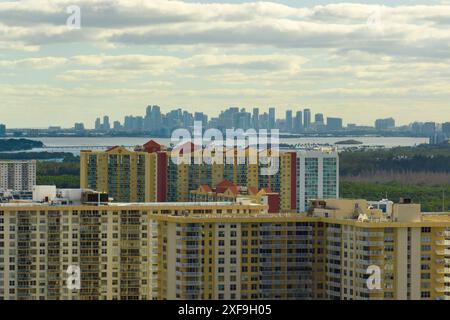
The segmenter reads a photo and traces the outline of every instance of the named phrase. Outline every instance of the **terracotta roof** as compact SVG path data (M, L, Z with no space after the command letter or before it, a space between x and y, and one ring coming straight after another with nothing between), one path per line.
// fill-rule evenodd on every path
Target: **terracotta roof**
M258 193L258 189L255 187L249 187L248 189L248 193L252 195L254 195Z
M155 141L153 140L151 140L149 141L143 145L144 150L149 153L158 152L156 151L161 151L161 144L159 144Z
M216 193L224 193L229 187L233 187L233 186L237 188L232 181L227 180L223 180L223 181L218 184L217 183L216 189Z
M265 193L272 193L274 192L270 189L272 188L267 187L266 188L262 188L261 191L263 191Z
M199 188L205 192L212 192L212 189L209 187L211 186L209 186L205 184L206 185L201 185Z
M239 193L238 187L236 186L231 186L227 188L227 192L228 190L235 195L238 195Z

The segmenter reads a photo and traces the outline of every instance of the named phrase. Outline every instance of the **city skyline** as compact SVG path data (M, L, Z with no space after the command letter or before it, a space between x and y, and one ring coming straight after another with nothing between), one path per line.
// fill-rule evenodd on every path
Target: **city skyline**
M186 123L181 123L179 127L192 127L195 121L201 121L205 127L213 127L219 120L220 124L216 126L223 129L230 128L253 129L272 129L276 128L286 132L299 133L308 128L317 131L317 125L321 125L321 129L326 129L328 123L333 122L341 128L358 129L374 128L380 130L411 127L417 124L434 124L437 131L441 125L446 126L445 131L448 131L447 127L450 122L443 118L438 121L429 121L425 119L417 119L408 123L401 123L391 115L384 118L370 118L368 123L354 123L339 115L330 115L309 107L289 108L282 114L274 107L263 108L255 107L250 108L233 106L225 107L216 111L212 114L207 112L191 111L180 106L168 109L156 104L144 107L136 114L123 114L114 119L108 114L98 115L84 122L75 119L66 126L55 123L42 127L12 127L4 123L0 124L3 128L2 135L5 135L6 126L9 130L19 129L60 130L68 130L82 131L86 130L111 131L127 129L127 121L141 121L142 128L136 131L151 131L161 127L177 128L177 122L168 124L164 122L179 117L181 121ZM248 123L241 125L231 124L225 127L223 121L229 112L236 113L249 116ZM158 109L157 116L160 120L149 119L156 116L150 110L155 107ZM264 125L260 126L256 123L261 121ZM298 116L302 120L298 124Z
M448 71L450 67L449 31L450 7L447 1L399 1L394 5L387 1L361 1L343 4L332 1L284 1L259 3L247 1L138 1L122 0L76 1L81 11L81 29L69 29L65 23L69 15L66 10L72 1L35 1L0 1L0 31L5 35L0 42L0 93L2 120L9 127L47 127L52 125L71 126L74 121L89 123L90 119L106 113L113 119L122 118L123 114L138 114L143 106L152 103L163 106L163 113L176 106L182 106L187 110L214 114L213 110L227 106L267 107L276 106L279 118L289 109L307 106L329 115L343 117L349 122L368 125L378 118L394 117L400 125L418 120L439 122L448 109L450 86Z

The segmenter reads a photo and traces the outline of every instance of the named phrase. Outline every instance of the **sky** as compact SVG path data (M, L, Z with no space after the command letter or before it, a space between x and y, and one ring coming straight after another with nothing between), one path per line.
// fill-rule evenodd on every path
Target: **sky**
M179 106L192 112L202 111L213 117L229 106L248 108L260 107L262 112L273 106L281 118L288 109L296 111L308 107L327 116L342 116L345 123L372 124L376 118L394 117L399 125L416 121L450 121L450 1L427 0L379 1L331 1L290 0L266 2L232 0L214 1L142 0L40 0L0 1L0 122L11 128L59 126L70 127L76 122L84 122L87 127L93 127L95 118L109 115L111 120L123 120L124 115L143 115L147 105L160 105L163 113ZM80 29L66 24L71 15L66 9L74 4L80 8Z

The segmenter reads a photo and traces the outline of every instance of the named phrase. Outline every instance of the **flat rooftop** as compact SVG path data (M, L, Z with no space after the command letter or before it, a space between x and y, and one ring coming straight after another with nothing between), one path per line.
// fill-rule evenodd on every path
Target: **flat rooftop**
M109 203L102 202L99 207L212 207L235 206L254 206L252 207L265 206L257 203L249 202L242 203L238 202L228 202L224 201L222 202L161 202L123 203L107 202ZM4 203L0 203L0 207L33 207L37 206L48 207L60 207L83 206L98 206L97 202L78 203L70 204L63 204L48 202L19 201L19 202ZM54 201L66 201L66 199L57 199Z

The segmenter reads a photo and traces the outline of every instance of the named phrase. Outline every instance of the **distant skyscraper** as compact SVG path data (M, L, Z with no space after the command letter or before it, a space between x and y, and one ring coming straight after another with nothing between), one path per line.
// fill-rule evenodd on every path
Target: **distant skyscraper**
M294 129L297 133L302 131L303 127L303 122L302 111L298 111L297 110L296 115L294 122Z
M138 116L133 118L133 131L138 132L142 132L144 128L144 118L142 116Z
M201 112L195 112L194 115L194 121L203 121L203 113Z
M422 133L422 128L423 124L418 122L415 122L411 124L411 129L414 133L418 134Z
M82 123L75 123L74 126L74 130L77 131L84 131L85 129L84 124Z
M109 118L108 116L104 116L103 119L103 124L102 129L106 131L110 130L110 123Z
M135 117L131 116L126 116L124 120L124 128L126 131L141 132L144 130L144 117L140 116Z
M275 116L275 108L271 107L273 108L269 108L269 117L268 122L269 120L268 126L269 124L269 129L271 129L275 128L275 121L276 123Z
M98 131L102 129L101 120L102 119L98 118L95 120L95 130L97 130Z
M116 130L121 130L122 128L120 121L114 121L113 125L113 129Z
M160 129L162 122L162 118L161 114L160 107L156 105L155 104L152 108L151 112L152 126L153 130L157 130Z
M324 115L321 113L317 113L315 116L315 123L318 124L324 124Z
M442 132L449 137L450 137L450 122L445 122L447 123L443 123L442 126Z
M388 118L386 119L377 119L375 122L375 128L378 130L386 130L395 128L395 120L392 118Z
M287 110L286 113L285 124L285 128L287 132L291 132L292 130L293 121L292 116L292 110Z
M327 130L332 131L341 130L343 126L343 123L342 118L327 117Z
M0 124L0 136L2 137L6 136L6 126L4 124Z
M304 117L303 125L305 129L306 129L310 128L311 122L311 110L309 109L304 109L303 113Z
M147 106L146 111L146 113L144 119L144 130L146 131L150 131L152 128L152 119L151 115L152 111L152 106Z
M426 136L431 136L435 134L436 130L436 123L434 122L427 122L423 124L422 130L423 134L428 135Z
M259 129L259 108L253 108L252 123L254 129Z

